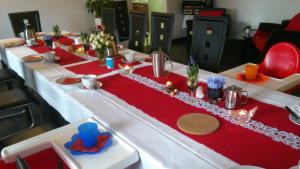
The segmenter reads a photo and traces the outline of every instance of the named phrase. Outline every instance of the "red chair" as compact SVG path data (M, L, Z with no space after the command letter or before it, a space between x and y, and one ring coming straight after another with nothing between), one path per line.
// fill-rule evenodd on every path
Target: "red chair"
M286 77L295 73L299 73L300 71L300 60L299 49L294 45L290 43L286 42L280 42L271 47L268 51L263 61L260 65L259 68L259 72L264 74L265 75L281 79Z

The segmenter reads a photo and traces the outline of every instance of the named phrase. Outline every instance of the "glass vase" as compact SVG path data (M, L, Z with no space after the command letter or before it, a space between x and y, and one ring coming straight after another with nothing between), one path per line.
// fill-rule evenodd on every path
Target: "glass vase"
M100 66L105 66L106 65L105 62L106 57L105 56L105 50L96 50L96 55L98 59Z

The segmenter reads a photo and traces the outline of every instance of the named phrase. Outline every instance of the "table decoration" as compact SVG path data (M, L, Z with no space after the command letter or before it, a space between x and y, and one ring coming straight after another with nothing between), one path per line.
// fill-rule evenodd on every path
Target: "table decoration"
M132 67L128 65L122 66L122 64L118 64L119 69L120 67L120 72L126 75L132 74L133 72L133 67Z
M178 89L175 87L171 81L167 81L165 85L165 86L166 91L171 95L169 96L174 96L178 93Z
M257 106L248 111L244 109L234 110L230 111L229 114L233 117L239 122L242 124L249 122L251 119L255 114L258 108Z
M58 25L54 25L52 28L52 33L51 33L53 37L56 37L54 38L59 39L61 36L61 31Z
M45 41L45 46L48 47L50 47L51 49L53 41L53 40L51 36L50 35L46 35L43 37L44 43Z
M106 49L112 46L112 41L114 41L114 37L109 34L104 34L104 33L102 30L100 33L90 34L89 40L91 43L93 48L96 52L96 56L97 56L99 60L99 64L102 66L105 65L105 61Z
M198 65L195 64L190 66L187 69L188 78L187 79L187 85L190 90L191 94L191 96L194 96L194 93L196 89L198 86L198 75L199 69Z
M190 134L197 135L206 135L210 134L214 132L220 127L220 123L218 119L217 119L213 116L207 114L201 113L190 113L188 114L182 115L177 121L177 126L183 131Z
M219 101L223 98L223 87L225 83L225 78L218 76L210 76L207 81L207 96L210 102L215 103Z
M85 53L87 53L90 48L90 44L89 37L90 39L90 34L85 32L81 32L80 34L80 38L82 43L82 48L83 48Z

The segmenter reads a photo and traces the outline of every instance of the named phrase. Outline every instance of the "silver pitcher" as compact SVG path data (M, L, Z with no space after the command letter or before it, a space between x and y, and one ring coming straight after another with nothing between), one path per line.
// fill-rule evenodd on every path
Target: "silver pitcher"
M31 24L26 24L25 26L24 35L24 39L25 37L26 42L29 46L33 46L32 45L36 44L37 40L36 33L34 29L32 28Z
M166 58L170 60L172 68L173 70L173 65L171 60L164 52L160 51L155 51L151 53L150 56L152 58L152 62L153 68L154 77L160 77L165 75L165 66Z
M225 108L228 109L236 109L240 107L242 105L246 104L248 99L248 93L247 91L243 91L242 88L236 87L238 86L232 85L234 86L230 86L225 89L224 90L225 104ZM242 99L242 93L245 93L245 99L243 102Z

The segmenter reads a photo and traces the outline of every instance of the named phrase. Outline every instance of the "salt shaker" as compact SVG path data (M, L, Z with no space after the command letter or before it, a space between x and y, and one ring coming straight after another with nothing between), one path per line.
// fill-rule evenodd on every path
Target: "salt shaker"
M198 86L196 90L196 98L200 98L200 99L204 98L203 87L202 86Z

